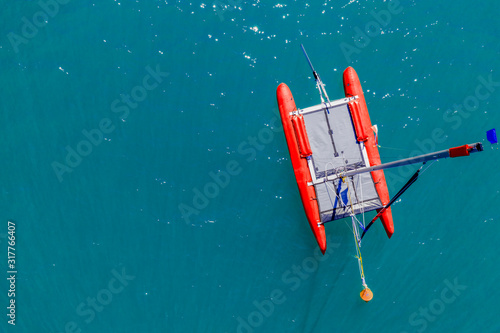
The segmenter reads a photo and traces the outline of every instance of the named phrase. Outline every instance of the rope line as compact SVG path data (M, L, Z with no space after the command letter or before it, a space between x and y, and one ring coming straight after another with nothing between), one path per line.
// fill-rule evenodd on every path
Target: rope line
M356 223L360 224L359 220L355 217L353 204L351 198L351 191L348 180L346 183L347 185L349 200L351 208L351 214L350 214L352 222L352 227L354 239L356 246L356 257L358 260L358 266L363 287L367 288L364 271L361 252L360 248L361 244L360 245L361 240L359 236L358 226ZM341 181L345 182L346 178L345 176ZM364 216L364 211L363 214Z
M351 217L352 227L345 221L346 225L350 228L353 233L354 241L355 241L356 253L355 257L358 262L358 267L362 284L365 289L368 288L366 282L361 251L361 238L360 238L358 226L362 228L364 232L366 230L364 208L361 201L361 213L363 217L363 223L360 222L353 212L355 212L352 200L350 181L347 177L340 177L339 181L339 190L341 187L342 183L346 184L347 188L348 201L346 204L343 200L340 191L335 190L334 182L325 182L325 187L333 210L332 211L336 209L330 191L334 193L338 201L349 215ZM357 179L360 185L356 187L360 189L361 200L363 200L363 189L361 176L357 174ZM328 162L325 166L325 174L327 174L328 165L334 163ZM344 161L345 159L344 153L342 151L341 157ZM351 181L354 187L354 177L350 177Z

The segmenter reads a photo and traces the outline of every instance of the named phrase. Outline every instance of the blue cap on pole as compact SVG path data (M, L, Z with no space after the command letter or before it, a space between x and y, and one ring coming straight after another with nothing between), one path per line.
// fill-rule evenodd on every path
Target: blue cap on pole
M492 144L497 144L498 142L496 132L496 131L493 127L493 129L487 131L487 140Z

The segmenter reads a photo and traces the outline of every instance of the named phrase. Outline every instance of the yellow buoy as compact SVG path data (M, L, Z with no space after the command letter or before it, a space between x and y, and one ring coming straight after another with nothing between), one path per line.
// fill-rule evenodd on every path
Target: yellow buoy
M373 294L371 290L367 287L365 287L365 288L360 294L361 300L362 298L365 302L369 302L373 298Z

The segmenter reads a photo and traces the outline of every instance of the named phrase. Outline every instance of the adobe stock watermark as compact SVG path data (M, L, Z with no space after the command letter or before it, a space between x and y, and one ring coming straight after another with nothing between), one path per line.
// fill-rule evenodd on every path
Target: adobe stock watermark
M487 78L481 75L477 77L478 83L471 94L465 97L460 104L453 104L453 107L446 110L442 116L445 123L452 123L451 130L456 131L461 127L465 119L468 119L480 106L483 101L487 100L500 85L500 81L494 81L491 73ZM437 149L438 145L444 143L449 137L441 127L436 127L431 132L428 138L423 140L415 139L414 142L418 149L413 150L407 157L412 157L433 152ZM386 178L390 193L395 190L397 186L406 182L408 177L415 172L414 168L410 165L397 168L399 174L391 173L387 173ZM400 155L398 159L406 158Z
M109 117L104 117L99 122L97 127L89 130L85 129L81 132L84 139L80 140L74 147L67 145L65 149L67 153L63 162L53 161L51 165L59 182L63 182L63 175L71 172L82 163L84 157L88 156L92 153L94 148L100 145L104 139L104 135L112 133L117 128ZM117 114L122 123L130 114L130 109L136 109L140 102L144 101L147 97L149 92L158 87L169 74L161 71L158 64L154 70L151 66L144 67L147 73L143 78L141 84L134 86L131 90L129 94L122 94L110 104L110 108L111 112Z
M84 324L88 325L96 318L97 314L102 312L113 300L116 296L123 292L130 282L134 280L136 276L128 275L124 267L122 267L121 272L115 269L111 270L112 277L108 282L105 288L101 289L94 295L87 297L86 300L78 304L75 310L76 315L78 315L83 322L79 324L75 321L69 321L65 324L64 329L65 330L59 333L82 333L81 325Z
M351 58L353 54L360 54L362 49L366 47L371 43L372 39L382 34L383 34L383 28L389 25L394 15L401 13L403 9L400 5L399 0L391 0L387 2L387 9L383 9L377 12L373 10L369 14L375 19L365 24L364 29L355 26L353 29L355 33L353 40L354 45L345 42L341 42L339 46L346 60L350 63L353 62Z
M216 171L211 171L207 174L211 181L206 182L201 188L196 187L192 189L193 196L190 204L181 203L177 206L186 224L190 225L192 216L197 215L210 204L210 202L220 194L221 190L228 186L232 178L239 175L243 170L242 164L236 159L229 160L223 169ZM248 164L254 161L259 151L263 151L265 147L273 141L276 133L283 131L279 117L275 116L270 121L269 126L263 126L255 136L250 136L238 145L237 152Z
M232 11L238 7L242 2L242 0L224 0L227 2L217 0L213 1L212 6L220 20L220 21L224 21L224 17L223 13L226 11Z
M21 19L22 24L21 27L20 35L14 32L10 32L6 35L16 54L20 52L19 46L22 44L26 44L38 35L39 29L45 27L49 21L49 17L52 19L59 13L60 5L67 5L71 0L41 0L37 2L41 10L34 13L30 20L25 15Z
M282 274L281 279L286 288L278 288L271 291L268 298L261 300L254 300L252 303L256 310L251 312L244 318L238 315L237 320L238 324L235 331L238 333L252 333L258 328L264 324L266 318L268 318L274 313L276 306L284 304L287 300L286 293L298 290L302 285L306 281L318 270L320 263L329 259L334 249L340 248L340 241L333 242L328 236L328 243L330 243L324 255L321 254L319 247L316 247L312 255L303 259L300 265L293 265Z
M455 278L452 283L448 279L444 280L445 286L441 291L438 297L430 301L426 307L419 307L418 311L413 312L409 317L408 320L409 325L415 328L418 333L422 333L426 330L430 323L435 322L438 318L446 309L446 307L454 303L463 291L467 289L467 285L462 285L458 283L458 278ZM403 331L400 333L408 333L407 331Z

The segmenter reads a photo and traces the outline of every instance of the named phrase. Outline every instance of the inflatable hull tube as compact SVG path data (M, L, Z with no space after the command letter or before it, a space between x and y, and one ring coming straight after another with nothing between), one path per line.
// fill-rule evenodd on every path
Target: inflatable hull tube
M358 140L364 142L370 165L372 166L381 164L379 152L376 144L374 135L368 135L372 130L372 126L363 92L357 73L352 67L347 67L343 74L343 81L345 96L347 97L358 96L357 102L355 107L350 107L354 124ZM383 170L378 170L371 173L378 194L384 206L389 203L390 199L384 172ZM390 238L394 232L394 226L391 208L389 207L380 217L388 237Z
M303 155L310 154L310 149L307 142L302 142L303 138L307 138L307 133L302 133L302 126L294 121L295 127L299 133L295 132L294 126L290 112L295 111L297 108L291 92L289 88L286 84L282 83L277 87L277 100L286 140L302 203L311 229L323 254L325 253L327 245L324 225L320 223L320 215L314 186L306 184L312 181L307 161L307 157ZM299 149L299 144L298 139L300 142L302 149Z

